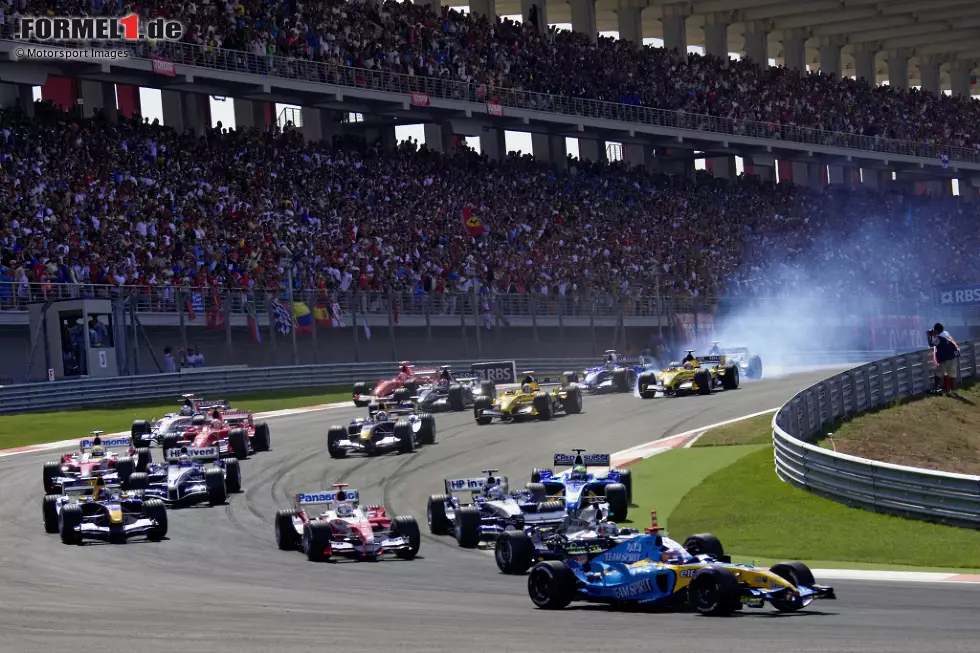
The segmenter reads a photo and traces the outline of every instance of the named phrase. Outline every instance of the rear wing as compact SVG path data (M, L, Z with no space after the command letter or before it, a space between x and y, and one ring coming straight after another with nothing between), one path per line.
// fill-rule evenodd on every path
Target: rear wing
M247 422L251 416L250 411L240 410L226 410L221 412L221 420L227 423Z
M306 493L298 493L296 496L296 502L297 506L321 505L337 503L355 503L359 502L359 492L355 489L343 489L345 490L321 491ZM343 500L338 500L338 494L342 492L344 496Z
M582 465L588 467L592 466L597 467L607 467L611 466L611 454L572 454L556 453L554 455L553 466L557 467L562 466L575 466Z
M102 438L100 445L105 448L132 448L132 439L129 437L117 437L115 438ZM90 438L80 440L79 445L81 451L85 451L91 449L95 446L94 440Z
M97 486L91 480L87 479L81 480L82 479L69 483L62 484L62 493L66 496L91 496ZM100 479L99 487L104 487L108 490L113 491L121 491L122 487L121 483L115 482L107 482L103 479Z
M164 452L165 458L169 460L178 458L184 454L195 460L206 461L220 459L220 449L218 445L206 447L192 447L188 446L171 448Z
M477 493L483 491L487 484L487 477L479 477L475 478L451 479L444 479L446 494L451 494L457 492L466 492ZM508 481L507 477L501 476L494 476L496 486L504 488L508 487Z
M710 355L706 356L698 357L698 362L701 364L720 364L723 360L723 356L719 355Z

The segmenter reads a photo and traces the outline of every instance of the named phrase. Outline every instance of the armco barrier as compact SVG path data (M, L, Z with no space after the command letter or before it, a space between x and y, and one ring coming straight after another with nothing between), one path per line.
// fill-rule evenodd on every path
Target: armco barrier
M396 364L391 362L374 363L252 368L238 367L190 370L176 373L52 382L0 387L0 414L8 414L41 411L78 409L97 404L105 405L125 401L175 397L188 392L214 396L253 391L311 387L319 387L351 385L358 381L372 381L395 374ZM517 361L518 373L523 369L532 369L542 373L579 369L596 363L596 358L583 359L542 359ZM431 365L449 364L458 372L468 371L473 361L438 361Z
M781 479L803 489L850 506L912 518L980 529L980 476L939 472L873 461L839 453L810 444L824 434L824 428L844 417L856 415L901 399L923 394L932 387L933 351L926 350L891 357L854 368L813 385L796 395L775 414L772 424L776 472ZM977 377L978 351L975 342L961 343L960 379Z

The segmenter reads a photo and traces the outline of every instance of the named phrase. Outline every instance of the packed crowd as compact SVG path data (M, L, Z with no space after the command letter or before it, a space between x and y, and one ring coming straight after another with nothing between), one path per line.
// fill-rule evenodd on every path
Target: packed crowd
M31 283L107 284L111 286L202 287L241 289L283 288L287 278L283 249L291 251L294 286L299 289L436 292L469 291L485 286L504 293L647 295L683 296L758 295L819 288L833 297L908 294L941 282L977 281L954 276L979 270L976 222L980 206L956 200L930 201L829 188L822 193L786 184L768 185L751 176L729 181L703 176L695 182L609 166L572 165L566 173L542 168L528 157L493 163L468 150L439 154L404 144L394 153L344 143L304 145L298 132L210 132L200 139L155 125L125 120L110 126L38 104L34 119L15 112L0 112L0 281L7 300L27 299ZM483 224L487 233L474 235L463 221L466 213Z
M336 69L346 67L380 70L559 95L619 102L669 110L770 123L774 127L799 127L929 143L937 156L950 146L980 148L979 131L970 128L980 122L980 105L972 100L886 86L874 87L865 82L815 73L805 74L743 60L739 61L692 55L685 62L663 49L636 46L621 40L602 38L594 45L585 35L551 29L544 36L529 24L442 9L441 15L434 15L426 6L390 0L381 5L343 0L263 2L259 0L215 0L206 4L179 0L149 0L135 4L114 0L7 0L9 12L36 13L50 10L57 14L100 12L117 16L123 9L178 18L188 27L185 40L208 47L321 61Z

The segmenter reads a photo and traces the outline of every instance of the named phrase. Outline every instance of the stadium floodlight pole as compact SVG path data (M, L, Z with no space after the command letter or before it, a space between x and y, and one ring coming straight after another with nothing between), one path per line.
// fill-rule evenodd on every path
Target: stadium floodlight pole
M285 247L280 248L280 264L287 270L288 298L290 304L291 334L293 357L293 366L299 365L296 332L295 307L293 300L293 256L291 251Z

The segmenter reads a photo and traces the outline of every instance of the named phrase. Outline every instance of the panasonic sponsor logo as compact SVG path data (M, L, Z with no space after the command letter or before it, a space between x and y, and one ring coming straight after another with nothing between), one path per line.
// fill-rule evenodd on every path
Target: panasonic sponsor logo
M652 588L651 579L645 579L622 586L614 588L614 596L618 599L625 599L650 592Z
M331 492L301 493L297 495L297 501L300 505L319 504L337 502L338 492L332 490ZM356 490L344 490L345 501L354 501L358 500L359 496Z
M127 447L131 446L131 439L127 437L128 438L105 438L101 439L101 446L106 448L113 447ZM88 449L94 446L94 441L90 439L85 439L80 442L80 447L83 449Z

